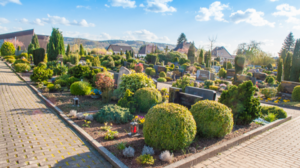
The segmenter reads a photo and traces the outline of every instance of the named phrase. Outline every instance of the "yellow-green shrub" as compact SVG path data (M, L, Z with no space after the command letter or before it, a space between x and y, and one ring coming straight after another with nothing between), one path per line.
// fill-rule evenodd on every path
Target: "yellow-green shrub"
M185 107L178 104L170 103L160 104L153 107L149 110L145 117L145 121L143 125L143 134L145 139L145 143L149 146L162 150L176 150L183 149L187 147L191 144L195 137L196 133L196 123L190 111Z
M144 73L131 73L133 74L124 75L121 77L122 81L119 86L123 93L128 89L134 93L139 89L141 88L148 87L154 88L156 87L152 79L147 77Z
M29 64L23 63L18 63L14 65L14 68L16 72L24 72L27 71L25 70L30 71L31 68Z
M296 101L300 101L300 86L295 86L297 87L294 87L292 94L292 100Z
M162 102L162 98L161 94L157 89L151 88L142 88L138 90L137 90L134 96L137 103L138 109L139 111L144 112L146 113L151 107L157 104Z
M205 100L198 102L194 104L190 110L196 122L197 128L197 133L201 136L209 138L216 137L223 137L227 134L231 132L233 127L233 115L231 111L227 106L222 104L215 101Z
M209 86L209 89L217 91L218 90L218 86L211 86L213 85Z

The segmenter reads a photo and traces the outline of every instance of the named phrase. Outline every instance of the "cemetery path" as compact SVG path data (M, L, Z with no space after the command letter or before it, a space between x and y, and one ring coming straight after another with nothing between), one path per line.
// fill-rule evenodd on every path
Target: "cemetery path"
M260 167L264 168L268 167L272 168L279 167L277 168L288 167L300 167L300 110L296 110L284 108L288 115L292 115L293 119L256 137L243 143L240 145L232 148L194 166L193 168L200 168L204 167L213 168L218 168L225 167L223 168L236 167L252 167L256 168Z
M65 168L82 167L86 167L90 168L95 167L108 168L112 167L110 163L103 158L98 152L70 127L49 108L45 104L26 84L22 81L0 60L0 146L0 168L33 167L60 167Z

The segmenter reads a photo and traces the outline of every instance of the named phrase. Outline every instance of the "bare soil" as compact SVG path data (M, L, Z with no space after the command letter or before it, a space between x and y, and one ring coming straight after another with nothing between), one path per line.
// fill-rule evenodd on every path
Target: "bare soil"
M82 127L84 123L84 120L72 120L76 121L74 122L83 128L85 131L106 148L126 165L131 168L150 167L160 168L166 166L171 163L164 162L159 159L159 156L162 151L155 149L155 155L153 156L155 160L155 164L151 166L146 166L140 165L136 162L136 158L141 155L144 144L145 145L142 128L139 129L139 133L142 136L136 137L132 137L128 136L130 126L129 122L128 124L113 125L111 131L118 131L119 135L117 139L108 141L104 139L105 131L100 130L100 127L105 125L92 120L90 127ZM235 125L231 133L222 138L201 138L197 136L194 141L190 146L190 147L184 150L180 151L174 151L174 158L173 162L175 162L185 158L193 154L189 148L194 147L198 153L202 151L206 150L212 147L244 134L261 126L252 122L249 126L239 125ZM117 144L122 142L126 142L126 146L132 146L135 150L135 158L125 158L120 150L117 149ZM144 116L144 114L137 114L141 116Z

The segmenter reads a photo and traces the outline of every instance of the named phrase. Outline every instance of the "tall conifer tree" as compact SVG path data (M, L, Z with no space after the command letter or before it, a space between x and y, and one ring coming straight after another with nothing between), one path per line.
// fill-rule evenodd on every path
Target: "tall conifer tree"
M204 62L204 50L202 49L201 48L200 53L198 59L198 63L201 64Z
M82 56L85 55L84 49L82 44L80 44L80 50L79 54Z
M299 38L296 42L295 49L294 47L294 52L292 60L292 65L290 75L290 80L296 82L300 81L299 80L300 70L300 40Z
M70 56L70 45L69 43L67 47L66 54L68 56Z
M61 55L65 55L64 41L62 33L61 32L60 33L58 28L53 28L47 47L48 60L51 61L56 60L58 55L61 54Z
M284 80L289 81L290 79L290 74L292 62L292 58L293 56L292 52L288 52L284 65Z
M188 58L191 62L191 64L194 64L195 60L195 48L194 43L191 43L190 47L189 48L187 56L188 54Z
M36 49L40 48L40 47L37 35L35 33L32 38L31 44L32 43Z
M281 82L282 77L283 65L283 60L284 59L280 58L278 64L277 77L277 81Z

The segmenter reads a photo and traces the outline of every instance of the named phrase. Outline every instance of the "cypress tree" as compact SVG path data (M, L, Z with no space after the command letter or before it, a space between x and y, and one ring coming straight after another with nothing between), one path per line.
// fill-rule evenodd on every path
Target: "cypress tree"
M70 56L70 44L68 44L66 54L68 56Z
M190 47L189 48L187 56L188 54L188 58L191 62L191 64L194 64L195 60L195 48L194 43L191 43Z
M236 55L234 62L235 60L235 75L234 77L236 82L237 77L237 74L242 74L245 64L245 57L242 55L238 55L237 57Z
M280 56L283 61L284 63L287 55L287 51L288 50L284 49L283 50L280 55Z
M205 59L206 67L211 67L211 52L209 49L209 51L205 53Z
M291 69L292 59L293 54L290 52L288 52L287 55L286 59L284 63L284 80L289 81L290 79L290 73Z
M123 51L120 51L120 55L122 56L123 55Z
M58 28L53 28L49 41L48 45L47 46L48 60L51 61L56 60L58 55L60 54L64 56L65 55L64 42L63 36L61 32L60 33Z
M36 49L40 48L40 47L37 35L35 33L32 38L31 44L32 43Z
M283 59L280 58L278 64L277 78L277 81L280 82L281 82L282 77L283 65Z
M80 50L79 55L83 56L84 55L85 55L84 49L81 43L80 46Z
M21 47L19 45L17 48L17 51L21 51Z
M204 62L204 50L202 49L201 48L198 60L198 63L201 64Z
M299 81L300 69L300 40L299 38L296 42L296 44L294 49L294 53L292 59L292 65L290 75L290 80L293 81L297 82Z
M28 47L28 55L31 54L33 54L33 50L35 50L35 48L33 44L31 42Z

